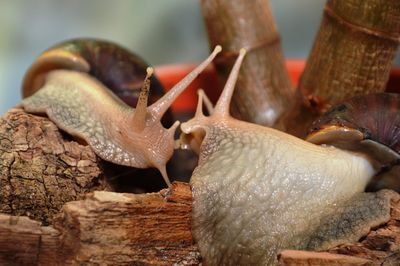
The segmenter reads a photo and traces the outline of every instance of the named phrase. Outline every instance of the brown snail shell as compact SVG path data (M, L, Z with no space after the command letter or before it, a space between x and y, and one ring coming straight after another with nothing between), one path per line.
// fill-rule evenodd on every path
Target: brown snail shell
M56 69L65 69L74 70L87 73L93 76L107 87L122 100L130 106L135 107L142 83L146 75L146 70L149 65L141 58L137 55L115 43L103 40L88 38L78 38L65 41L54 46L43 52L35 61L26 72L22 87L24 99L36 92L43 84L45 75L49 72ZM151 84L150 90L149 103L153 103L164 94L164 90L158 79L153 75L150 80Z
M345 149L356 151L362 150L374 158L376 167L381 168L381 174L378 175L380 179L387 174L392 178L399 175L393 174L392 169L397 172L399 167L395 166L400 164L400 114L399 110L400 104L400 95L392 93L376 93L367 95L354 97L332 108L313 123L307 140L317 144L326 144L336 146ZM400 182L384 181L391 184L389 188L396 189L400 188L400 185L393 185ZM384 188L379 185L378 188Z

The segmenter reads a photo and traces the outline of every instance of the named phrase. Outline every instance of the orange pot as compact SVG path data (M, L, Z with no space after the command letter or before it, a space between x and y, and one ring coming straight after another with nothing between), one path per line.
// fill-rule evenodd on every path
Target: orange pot
M200 88L204 89L208 97L215 103L222 89L218 84L218 80L216 72L213 66L209 66L206 70L202 72L196 80L191 84L189 88L184 91L172 105L173 111L177 113L186 112L194 112L196 107L197 99L197 95L196 91ZM170 65L160 66L156 68L156 73L165 89L168 90L190 72L197 64L177 64L175 65ZM295 87L297 85L305 65L305 60L287 60L286 65L292 82ZM391 72L389 81L387 87L387 92L400 92L400 68L394 68Z

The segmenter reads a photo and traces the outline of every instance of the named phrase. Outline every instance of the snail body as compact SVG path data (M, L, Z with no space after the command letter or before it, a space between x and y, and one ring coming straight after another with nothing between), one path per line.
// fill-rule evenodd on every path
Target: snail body
M217 54L222 49L218 46L210 56L169 91L153 104L147 106L151 78L153 70L149 67L145 80L138 96L138 101L136 108L132 108L123 102L102 83L84 71L69 70L61 70L57 67L49 71L41 71L46 68L35 66L30 70L24 84L32 84L33 88L26 95L31 95L23 100L20 105L27 111L33 113L45 113L59 127L70 134L83 140L89 144L97 155L103 159L117 164L141 168L156 167L160 172L169 186L170 184L166 171L166 164L172 155L174 148L174 133L180 122L176 122L168 129L161 124L161 119L176 97L201 73ZM37 73L40 77L33 82L27 82L27 80L34 80L31 73ZM71 59L74 64L75 59ZM39 88L35 87L39 84Z
M365 230L384 222L389 218L389 207L383 191L379 195L362 193L370 180L378 171L367 155L361 153L344 150L331 146L319 146L273 129L237 120L229 116L229 105L241 61L244 55L242 51L233 68L224 90L210 116L204 116L201 110L201 95L195 117L180 126L184 134L180 140L200 148L199 163L190 180L193 193L193 235L198 244L206 265L272 265L276 263L276 255L280 250L290 248L319 249L329 247L347 240L356 240L365 234ZM333 219L338 216L345 217L347 224L334 223L343 219Z

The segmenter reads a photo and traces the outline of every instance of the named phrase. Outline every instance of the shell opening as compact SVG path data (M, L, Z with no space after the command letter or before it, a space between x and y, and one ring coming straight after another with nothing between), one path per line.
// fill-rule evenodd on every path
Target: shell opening
M90 71L90 67L87 61L83 58L78 55L62 49L52 49L41 54L29 68L26 73L23 80L22 89L23 99L33 94L43 86L47 73L59 69L68 69L86 73Z

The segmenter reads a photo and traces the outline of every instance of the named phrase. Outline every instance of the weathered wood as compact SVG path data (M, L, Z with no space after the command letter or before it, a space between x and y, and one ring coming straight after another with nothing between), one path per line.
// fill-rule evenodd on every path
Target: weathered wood
M279 256L279 261L280 265L285 266L294 266L309 265L307 266L316 265L328 265L332 266L334 265L338 266L342 265L353 266L362 266L366 265L371 262L370 260L349 256L329 253L327 252L314 252L310 251L290 250L284 250Z
M293 101L294 93L284 61L284 57L280 43L280 38L269 6L269 2L265 0L238 0L234 1L228 0L201 0L202 13L206 24L211 49L218 44L222 46L223 50L214 62L221 80L225 81L241 48L246 48L247 54L243 63L232 100L231 109L233 116L243 120L273 127L286 108L290 107Z
M9 110L0 120L0 213L21 216L27 216L35 220L41 221L46 225L50 223L54 215L58 213L66 202L83 198L86 192L108 189L109 185L105 182L96 156L88 146L82 145L64 136L54 124L46 118L28 114L18 108Z
M70 202L65 205L62 213L55 221L55 226L62 234L61 241L63 248L71 252L66 253L65 262L76 264L95 263L113 265L134 264L170 265L174 263L193 265L199 263L199 254L192 238L191 231L191 193L187 183L174 183L172 190L164 189L160 193L138 194L126 194L107 192L95 192L89 195L85 201Z
M114 265L198 265L200 261L200 256L191 234L191 192L188 183L174 183L171 189L163 189L159 193L139 194L134 194L99 191L88 194L84 200L69 202L63 208L61 213L54 220L54 227L41 227L39 223L24 217L19 217L4 215L0 215L0 265Z
M86 199L67 203L60 214L54 220L54 227L41 227L38 223L23 217L0 216L0 264L11 265L37 264L48 265L83 264L130 265L134 264L147 265L198 265L202 260L190 232L192 194L187 183L174 183L172 189L164 189L158 193L140 194L133 194L99 191L88 194ZM396 194L392 202L391 221L371 232L358 243L345 244L326 252L294 251L283 251L280 256L280 264L286 265L378 265L391 262L393 266L400 262L400 195Z
M50 226L49 227L41 226L41 222L34 221L26 217L19 217L0 214L0 265L55 265L58 260L59 248L59 232Z

